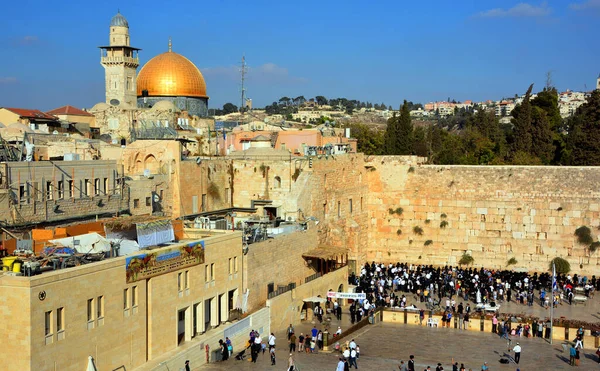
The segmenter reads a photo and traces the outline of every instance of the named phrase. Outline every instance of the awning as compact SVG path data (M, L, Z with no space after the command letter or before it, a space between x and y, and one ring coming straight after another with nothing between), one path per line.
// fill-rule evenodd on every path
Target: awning
M302 300L305 302L318 303L325 303L327 300L324 298L316 296L312 296L314 297L310 297Z
M340 255L344 255L348 253L348 249L340 247L319 247L321 248L313 249L301 255L305 258L311 258L329 260L336 260Z

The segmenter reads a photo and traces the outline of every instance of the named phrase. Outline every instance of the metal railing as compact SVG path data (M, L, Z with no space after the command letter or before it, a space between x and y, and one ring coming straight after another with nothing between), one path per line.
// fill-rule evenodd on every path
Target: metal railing
M323 276L322 275L320 272L317 272L305 278L305 283L311 282L312 281Z
M290 291L296 288L296 283L292 282L285 286L278 287L278 289L272 292L268 293L268 299L270 299L277 296L289 291Z

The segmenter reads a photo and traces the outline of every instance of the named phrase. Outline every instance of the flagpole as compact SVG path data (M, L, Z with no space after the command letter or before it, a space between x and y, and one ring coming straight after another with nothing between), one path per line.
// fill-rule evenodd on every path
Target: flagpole
M554 293L556 282L556 277L555 264L553 261L552 270L552 288L551 293L552 291L551 302L550 325L550 343L552 346L553 342L553 319L554 299Z

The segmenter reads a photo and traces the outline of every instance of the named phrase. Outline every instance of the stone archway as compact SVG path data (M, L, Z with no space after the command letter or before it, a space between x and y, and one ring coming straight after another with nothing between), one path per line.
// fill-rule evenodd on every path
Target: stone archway
M146 157L144 161L144 170L148 170L151 174L158 174L159 172L159 164L154 155L151 154L147 156Z

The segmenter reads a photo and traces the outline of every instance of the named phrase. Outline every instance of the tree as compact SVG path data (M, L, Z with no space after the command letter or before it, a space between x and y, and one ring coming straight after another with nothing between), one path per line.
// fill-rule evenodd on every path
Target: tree
M413 127L410 114L406 99L403 104L400 111L400 115L398 119L397 134L395 149L396 154L404 155L408 155L412 153L413 145Z
M413 134L413 141L412 146L413 144L412 153L418 156L425 157L429 156L429 146L426 134L426 131L424 127L415 127Z
M391 155L396 154L398 129L398 118L395 113L392 117L387 120L387 125L386 130L384 136L384 150L385 154Z
M223 105L223 109L222 110L224 115L228 114L238 112L238 107L235 105L231 103L227 103Z
M363 153L367 155L377 155L382 154L383 146L383 133L376 129L368 126L364 124L351 124L347 126L351 129L351 134L353 138L357 139L357 151Z
M284 96L279 99L279 103L282 103L287 106L287 104L288 106L291 100L289 97Z
M519 152L530 153L532 148L531 106L530 98L533 87L532 83L526 93L523 102L514 109L512 113L513 117L511 121L514 127L514 141L512 147L513 153Z
M553 134L545 111L539 107L533 106L532 113L532 123L531 127L532 133L532 137L531 154L540 159L542 163L548 165L554 157Z
M571 165L584 166L596 166L600 165L600 153L598 145L600 142L600 90L594 90L587 102L578 108L575 114L569 122L569 132L567 138L567 149L570 155L569 162Z
M323 105L327 105L328 101L326 97L322 96L316 96L315 99L318 105L322 106Z

